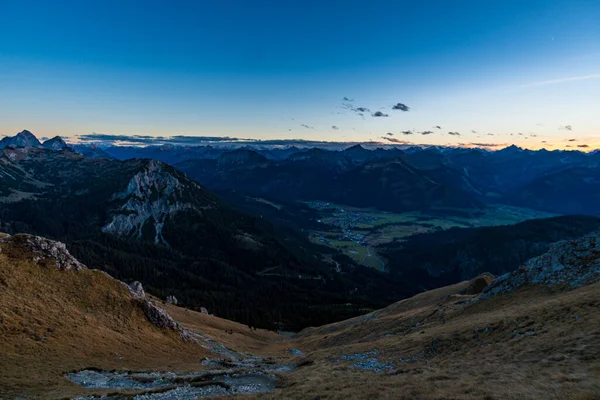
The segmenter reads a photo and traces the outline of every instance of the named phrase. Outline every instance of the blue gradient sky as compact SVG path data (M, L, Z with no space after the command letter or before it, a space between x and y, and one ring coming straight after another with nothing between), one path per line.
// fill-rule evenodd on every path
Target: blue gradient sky
M197 135L354 141L382 140L382 135L418 143L448 144L469 143L516 143L524 146L561 148L586 143L591 146L600 145L600 0L444 1L209 1L52 1L0 0L0 137L28 129L41 136L71 136L93 132L154 135ZM344 95L355 100L352 104L391 114L389 118L362 117L341 107ZM443 128L430 135L402 135L402 130L427 131L437 124ZM399 101L411 107L411 112L391 111L391 106ZM459 132L460 136L447 135L448 131Z

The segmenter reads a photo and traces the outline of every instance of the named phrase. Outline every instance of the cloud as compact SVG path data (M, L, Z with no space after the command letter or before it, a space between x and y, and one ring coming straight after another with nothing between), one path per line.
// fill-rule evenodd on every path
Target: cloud
M387 132L386 135L390 136L394 136L394 134L390 132Z
M421 132L422 135L426 135L433 134L433 131L425 131Z
M440 129L441 130L442 129L441 126L437 125L433 128Z
M371 112L369 111L371 110L365 107L356 107L358 108L354 108L353 111L361 113Z
M567 141L572 142L574 142L578 140L574 138L570 138L572 139L568 139Z
M337 126L333 125L332 128L334 130L338 130L341 129Z
M411 130L405 130L407 131L403 131L401 132L405 135L411 135L415 133Z
M547 143L547 141L543 141L540 143Z
M394 110L398 110L406 112L410 111L410 107L402 103L397 103L391 108Z
M477 132L478 131L472 130L471 129L471 133L476 134Z
M448 132L449 135L456 136L460 136L460 133L458 132Z
M382 136L381 138L392 143L399 144L407 144L411 142L406 141L391 137Z
M309 129L314 130L314 127L304 124L301 124L302 127Z
M572 131L572 126L570 125L564 125L566 126L561 126L557 129L562 130Z
M389 115L384 113L380 111L377 111L371 115L374 117L389 117Z
M578 148L589 148L589 145L585 144L580 144L582 145L577 145Z
M487 133L487 136L494 136L494 134L492 133Z
M506 144L488 143L483 143L471 142L470 145L481 147L505 147L506 145Z
M596 79L600 79L600 74L593 74L589 75L581 76L562 78L544 81L536 82L520 86L524 88L527 87L545 86L546 85L558 84L570 82L587 80Z
M351 99L347 97L343 97L342 101L343 100L345 102L353 102L354 100L355 99Z

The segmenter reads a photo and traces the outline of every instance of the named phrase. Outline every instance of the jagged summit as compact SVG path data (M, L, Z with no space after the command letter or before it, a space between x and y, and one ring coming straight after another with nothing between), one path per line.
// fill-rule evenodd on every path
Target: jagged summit
M497 151L499 153L519 153L524 151L524 149L520 147L513 144L510 146L509 146Z
M40 141L36 138L34 134L27 130L23 130L16 135L12 137L6 137L0 140L0 149L10 146L21 147L40 147L41 145Z
M66 142L59 136L56 136L52 138L45 141L42 145L44 148L58 151L63 150L68 148L68 146Z
M360 144L356 144L345 149L344 151L347 152L366 151L369 151Z

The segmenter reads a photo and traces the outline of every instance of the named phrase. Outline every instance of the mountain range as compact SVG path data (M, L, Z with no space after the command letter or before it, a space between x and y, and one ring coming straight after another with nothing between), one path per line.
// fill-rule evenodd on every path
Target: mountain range
M363 310L383 305L412 292L408 286L390 281L375 271L357 267L343 258L337 262L345 273L334 272L332 261L324 262L322 254L336 252L315 245L294 231L273 225L268 220L233 209L218 197L171 166L149 159L115 160L89 159L69 149L58 151L37 147L4 148L0 154L0 192L3 204L0 210L0 229L10 233L24 232L43 235L64 241L72 252L85 263L95 265L121 279L143 281L151 291L162 296L172 292L192 308L209 307L223 316L259 326L295 328L356 314Z
M600 152L586 153L580 151L544 150L533 151L512 146L492 152L480 148L416 147L367 149L358 144L342 151L313 148L251 148L231 149L206 146L188 147L177 146L109 147L104 149L108 155L119 159L140 158L153 158L173 165L214 191L234 190L273 199L286 200L317 200L338 201L343 204L361 206L367 205L398 212L412 209L449 207L478 208L486 204L507 204L562 214L577 214L600 215L600 208L596 206L600 191L597 179L597 168L600 164ZM563 184L568 186L570 190L562 190Z
M359 265L340 251L308 241L307 232L320 229L319 215L302 201L318 200L394 212L434 212L441 218L478 214L490 204L503 203L563 214L600 215L594 199L600 188L594 177L598 155L575 152L535 152L512 147L494 153L478 149L419 148L370 150L357 145L340 152L320 149L236 149L158 147L122 149L78 145L70 147L57 137L40 144L31 133L25 130L14 137L2 139L5 146L0 152L0 231L42 235L65 242L73 254L87 264L95 265L119 279L143 281L150 292L163 297L173 294L192 309L206 307L227 318L262 327L294 329L326 323L363 313L425 290L453 283L484 272L502 273L517 267L519 263L544 252L553 241L575 238L600 227L597 218L568 216L556 219L534 220L510 227L459 229L415 236L379 246L378 250L390 260L386 274ZM173 165L152 158L177 156ZM126 158L130 151L151 158Z

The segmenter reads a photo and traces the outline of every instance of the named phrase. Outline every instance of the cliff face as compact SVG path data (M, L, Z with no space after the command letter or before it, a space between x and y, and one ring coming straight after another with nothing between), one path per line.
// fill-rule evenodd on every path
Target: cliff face
M193 205L183 200L185 187L174 175L170 174L160 162L150 161L143 169L132 177L124 191L114 194L113 200L120 200L124 201L110 222L102 227L102 231L120 236L142 238L144 227L154 230L154 243L168 244L162 235L162 229L167 218L171 215L186 209L193 209Z

